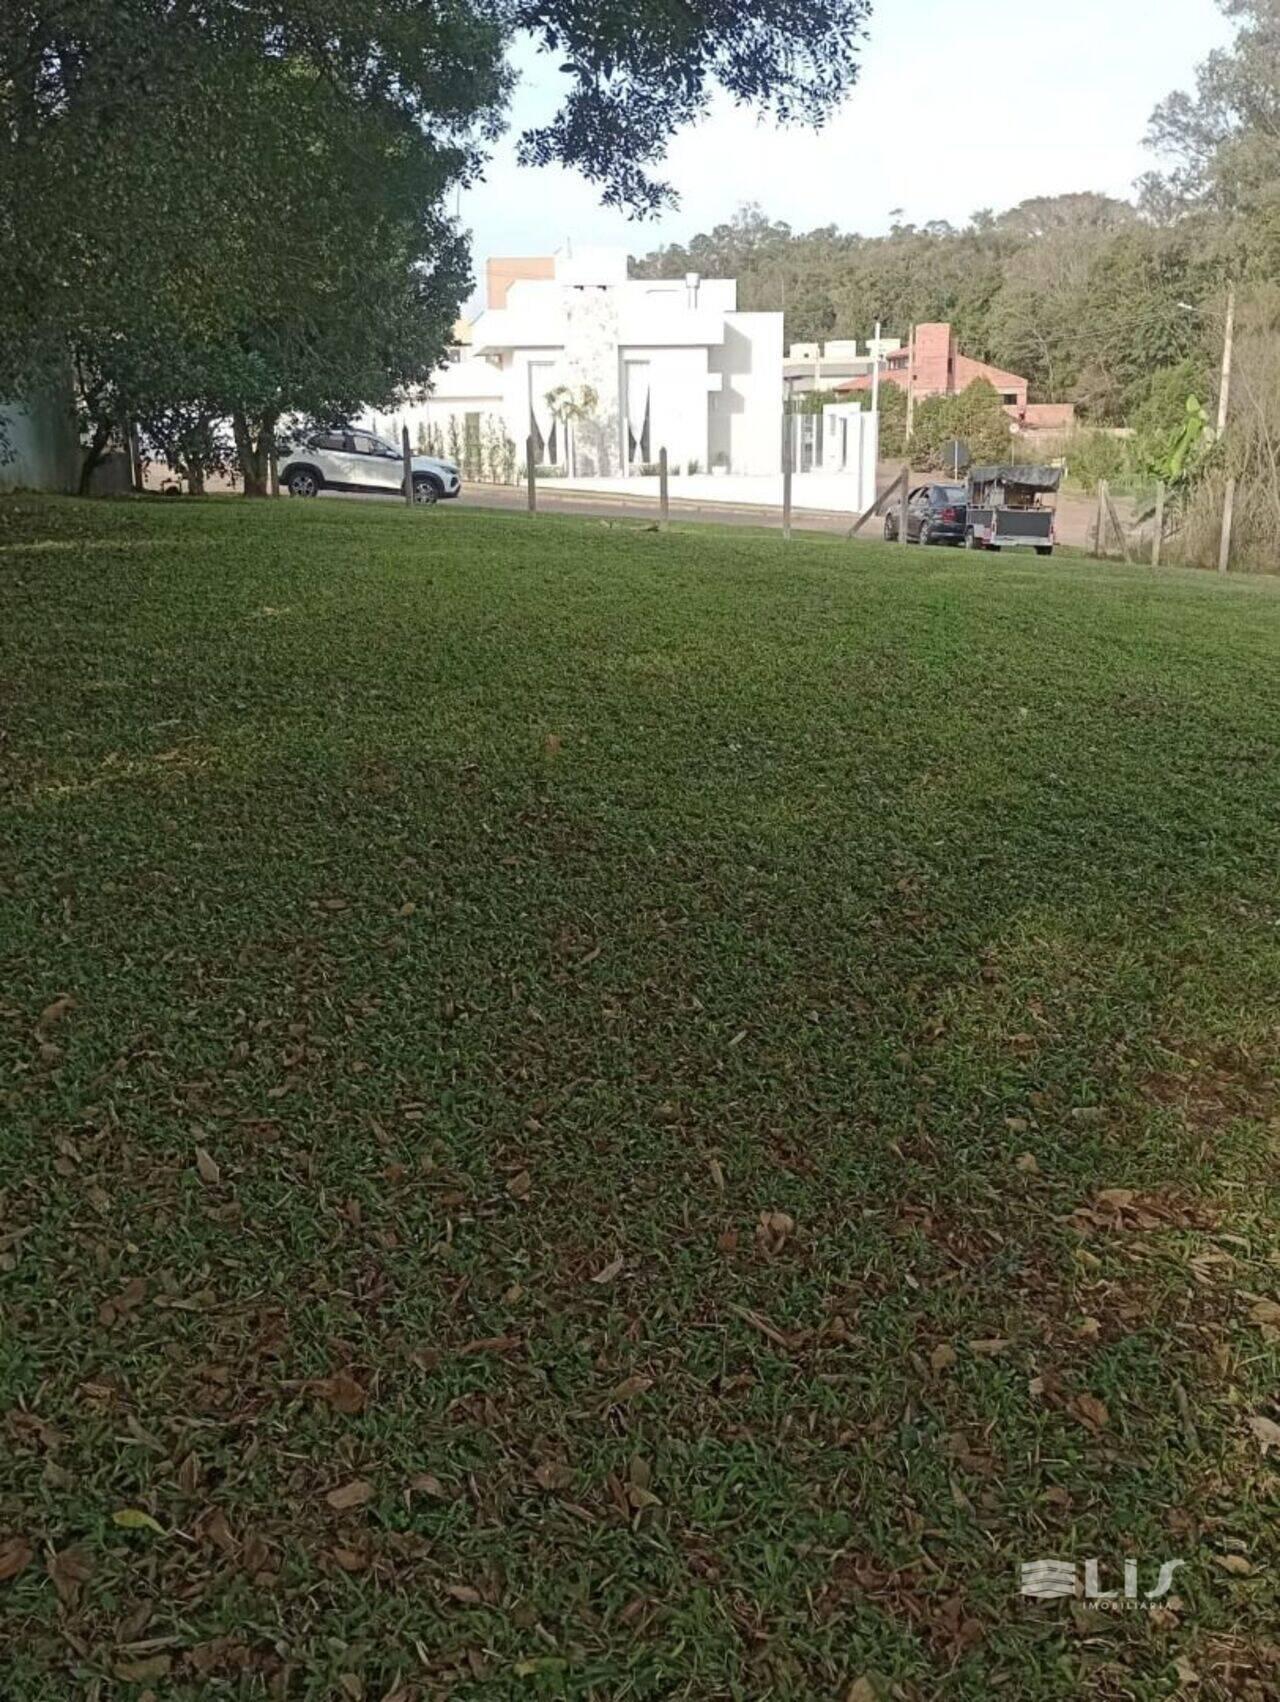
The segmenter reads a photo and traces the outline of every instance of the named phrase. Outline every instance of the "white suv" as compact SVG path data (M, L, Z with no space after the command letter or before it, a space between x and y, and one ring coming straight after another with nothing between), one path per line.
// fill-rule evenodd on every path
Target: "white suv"
M401 451L369 433L356 430L338 429L313 434L290 453L279 471L280 484L294 496L310 497L327 488L331 489L403 496L403 463ZM411 456L414 501L431 504L442 498L454 498L460 494L461 481L456 463L418 454Z

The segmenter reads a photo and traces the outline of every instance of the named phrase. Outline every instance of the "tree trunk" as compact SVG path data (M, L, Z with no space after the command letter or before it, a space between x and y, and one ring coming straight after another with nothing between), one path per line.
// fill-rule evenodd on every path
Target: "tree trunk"
M237 456L244 479L244 489L246 497L265 497L268 493L270 470L270 450L274 435L275 414L266 415L259 423L256 436L243 410L233 410L232 425Z
M99 423L95 428L90 444L84 453L79 476L78 494L82 496L89 494L92 475L101 460L110 437L111 429L109 424Z

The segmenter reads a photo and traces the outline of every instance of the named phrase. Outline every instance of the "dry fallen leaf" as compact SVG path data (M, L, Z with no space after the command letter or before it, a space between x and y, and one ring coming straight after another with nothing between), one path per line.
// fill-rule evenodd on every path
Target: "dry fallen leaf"
M633 1375L623 1380L611 1390L610 1401L617 1402L628 1400L645 1392L653 1386L653 1379L642 1375Z
M533 1474L535 1482L544 1490L553 1491L567 1487L572 1481L572 1472L561 1463L553 1461L545 1461L536 1468Z
M1109 1421L1109 1412L1104 1402L1090 1394L1086 1393L1077 1396L1072 1404L1078 1417L1091 1429L1100 1430L1106 1427Z
M459 1355L472 1355L482 1353L500 1353L507 1352L521 1345L522 1338L518 1335L512 1334L475 1339L461 1346L457 1351Z
M1038 1172L1038 1163L1033 1153L1027 1151L1019 1155L1015 1161L1015 1168L1021 1172L1034 1173Z
M220 1182L221 1176L220 1166L207 1149L198 1145L195 1149L195 1163L197 1171L202 1181L209 1185L216 1185Z
M1251 1319L1258 1324L1272 1326L1280 1326L1280 1304L1273 1300L1263 1298L1259 1300L1251 1307L1250 1314Z
M421 1473L415 1475L410 1482L410 1488L415 1492L426 1494L436 1499L448 1499L448 1492L439 1478L432 1473Z
M1264 1457L1272 1446L1280 1449L1280 1425L1263 1416L1250 1416L1247 1421L1262 1449Z
M367 1480L357 1479L327 1493L325 1499L330 1507L338 1511L344 1511L356 1508L367 1503L375 1493L373 1484Z
M117 1678L124 1682L141 1683L162 1679L168 1675L171 1665L171 1656L163 1653L150 1656L140 1661L116 1663L113 1669Z
M731 1302L727 1308L744 1320L777 1346L788 1349L793 1345L787 1336L762 1315L756 1311Z
M165 1536L163 1528L151 1515L140 1509L132 1508L123 1508L112 1513L112 1521L116 1526L126 1529L146 1529Z
M864 1676L859 1678L852 1683L845 1695L844 1702L879 1702L876 1691L869 1679Z
M530 1194L532 1186L532 1179L528 1170L522 1170L510 1180L507 1186L507 1191L510 1196L518 1200L526 1199Z
M91 1556L84 1549L70 1548L51 1555L46 1563L46 1569L62 1602L68 1606L73 1606L79 1598L80 1586L93 1576L94 1564Z
M1119 1211L1131 1205L1135 1198L1135 1192L1129 1189L1115 1188L1100 1191L1095 1197L1095 1202L1097 1206Z
M15 1577L24 1570L33 1558L33 1549L21 1538L13 1538L0 1545L0 1582L7 1581Z
M1004 1351L1009 1345L1009 1340L1005 1338L988 1338L986 1339L972 1340L967 1343L970 1350L974 1353L981 1356L995 1356Z
M619 1256L607 1264L592 1276L591 1280L594 1284L603 1285L610 1283L619 1275L623 1268L624 1262L623 1258Z
M1217 1565L1226 1572L1235 1576L1251 1576L1254 1569L1247 1559L1237 1554L1222 1554L1214 1557Z
M320 1379L311 1387L336 1410L347 1415L356 1415L362 1411L366 1403L366 1392L360 1384L349 1372L342 1370L327 1378Z
M938 1371L949 1369L957 1363L957 1355L953 1347L946 1342L937 1344L930 1356L930 1363L933 1370Z
M42 1010L38 1019L38 1026L43 1028L62 1019L75 1007L76 1001L72 996L64 994L54 999L51 1003Z
M449 1584L445 1586L446 1593L454 1599L462 1603L474 1605L482 1603L483 1598L479 1590L471 1586L463 1584Z
M560 752L562 743L560 735L554 733L550 733L545 736L544 746L545 754L549 756L555 756Z
M722 1165L716 1158L710 1158L708 1167L713 1184L718 1190L723 1191L725 1187L725 1176Z

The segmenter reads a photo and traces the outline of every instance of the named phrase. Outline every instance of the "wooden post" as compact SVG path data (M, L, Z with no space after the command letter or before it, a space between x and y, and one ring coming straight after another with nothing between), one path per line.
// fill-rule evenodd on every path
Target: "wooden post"
M899 514L897 543L904 546L908 544L909 484L909 469L904 467L901 479L901 488L899 496Z
M139 436L136 422L131 420L128 424L127 432L132 488L140 494L144 489L144 472L140 448Z
M1152 569L1158 568L1161 563L1164 523L1165 487L1163 481L1158 481L1156 489L1156 498L1152 550Z
M1236 482L1235 476L1230 476L1227 481L1225 494L1218 566L1219 574L1228 573L1230 555Z
M1106 504L1111 523L1118 539L1125 562L1130 564L1131 558L1126 534L1113 501L1110 496L1108 487L1106 497Z
M1097 512L1095 526L1095 539L1094 556L1100 558L1106 556L1107 523L1107 485L1105 480L1099 479L1097 486Z
M412 505L414 499L413 486L412 461L409 432L407 425L402 425L402 432L403 492L406 503Z
M536 513L535 440L531 433L526 440L527 511L531 517Z
M659 522L659 529L663 531L667 530L669 519L668 459L667 448L664 446L659 449L659 499L660 503Z
M784 413L783 448L783 498L782 527L784 539L789 539L791 535L792 483L792 456L794 416Z
M280 495L279 464L274 440L269 455L269 486L271 496L277 499Z

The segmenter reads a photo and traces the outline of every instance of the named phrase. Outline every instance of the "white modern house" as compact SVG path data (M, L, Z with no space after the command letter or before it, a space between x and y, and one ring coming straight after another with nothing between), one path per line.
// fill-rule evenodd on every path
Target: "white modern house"
M448 444L483 446L499 428L523 465L526 439L533 434L536 462L572 477L610 480L651 471L664 447L671 467L687 473L777 474L780 465L783 386L781 312L738 312L736 281L690 275L678 280L629 280L624 250L596 249L523 259L490 260L487 272L487 305L469 328L470 341L436 374L426 400L408 404L393 416L416 439L420 426Z

